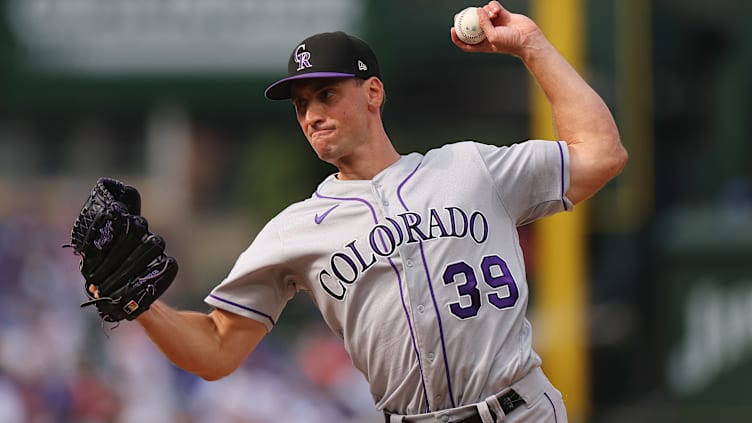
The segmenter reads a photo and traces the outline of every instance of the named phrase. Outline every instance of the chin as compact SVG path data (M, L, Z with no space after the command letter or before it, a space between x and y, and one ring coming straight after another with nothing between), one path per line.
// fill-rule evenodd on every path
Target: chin
M317 155L321 160L329 162L335 155L334 147L333 149L327 142L322 142L321 141L312 143L312 146Z

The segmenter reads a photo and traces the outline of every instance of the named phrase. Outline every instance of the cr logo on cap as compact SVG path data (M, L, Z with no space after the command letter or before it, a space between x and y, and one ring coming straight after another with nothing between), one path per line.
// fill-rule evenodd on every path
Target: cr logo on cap
M294 55L294 59L298 66L297 71L300 71L306 68L311 68L312 66L310 62L311 53L307 51L300 51L306 49L305 44L300 44L297 48Z

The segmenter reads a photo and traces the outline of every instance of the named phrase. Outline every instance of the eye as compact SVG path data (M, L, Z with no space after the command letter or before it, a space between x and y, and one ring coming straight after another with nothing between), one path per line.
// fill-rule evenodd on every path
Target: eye
M320 100L325 101L331 99L335 94L335 90L333 89L325 89L320 92L318 96Z
M296 114L301 115L305 113L307 106L307 101L303 100L296 100L292 102L296 112Z

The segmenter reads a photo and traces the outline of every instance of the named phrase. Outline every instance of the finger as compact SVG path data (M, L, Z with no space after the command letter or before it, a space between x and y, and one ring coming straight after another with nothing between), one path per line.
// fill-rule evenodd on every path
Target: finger
M99 298L100 297L99 290L96 285L92 284L89 284L87 289L90 294L95 298Z
M478 8L479 25L485 34L487 38L494 32L495 27L489 15L490 12L484 8Z
M458 47L463 48L467 45L458 38L456 31L454 27L450 27L450 35L453 43L458 46Z
M493 19L497 16L499 12L501 7L498 3L499 2L491 1L488 4L482 7L487 13L490 18Z
M504 8L498 1L490 1L484 8L488 13L490 19L499 25L504 25L510 21L511 13Z
M451 27L450 30L450 35L453 42L459 46L461 42L458 37L456 33L456 31L454 27Z

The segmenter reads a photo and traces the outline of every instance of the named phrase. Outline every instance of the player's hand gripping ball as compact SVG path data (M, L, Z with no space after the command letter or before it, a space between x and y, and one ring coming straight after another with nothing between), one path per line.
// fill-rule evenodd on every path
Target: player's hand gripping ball
M480 26L477 7L468 7L459 12L455 17L454 22L454 27L457 37L462 41L468 44L478 44L484 41L486 38L485 34Z
M148 309L153 302L164 293L176 276L179 267L175 259L164 254L165 243L161 236L150 233L146 219L140 216L140 193L133 187L114 179L100 178L90 193L73 225L70 244L64 247L72 247L76 255L80 256L80 270L85 280L84 291L88 299L81 307L95 305L101 318L108 322L117 322L125 319L132 320Z

